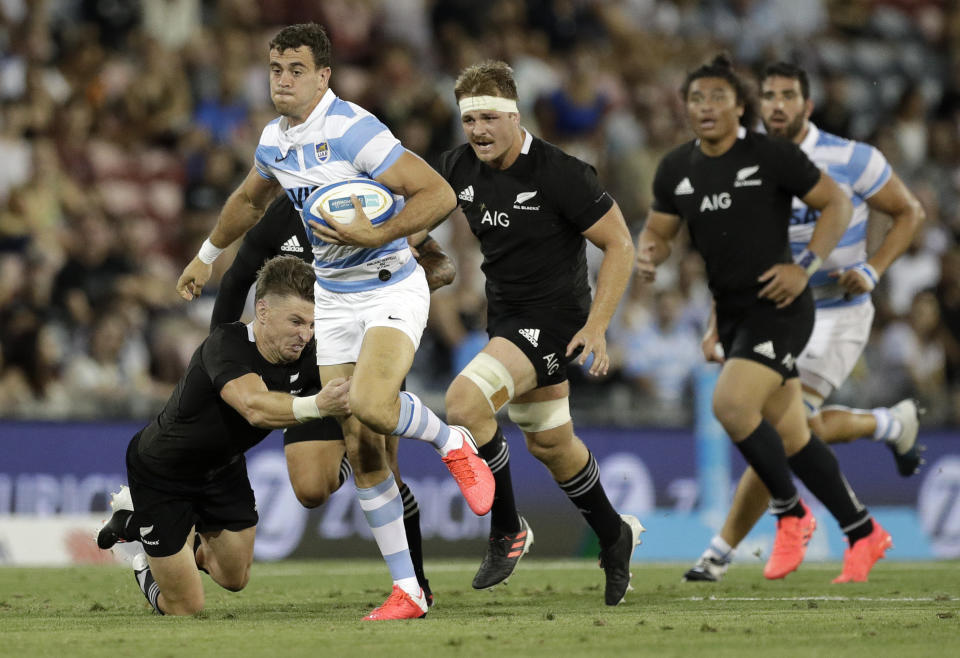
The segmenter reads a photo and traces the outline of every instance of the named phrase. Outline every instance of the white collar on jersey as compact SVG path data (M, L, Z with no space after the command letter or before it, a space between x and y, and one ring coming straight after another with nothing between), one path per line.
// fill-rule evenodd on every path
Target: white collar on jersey
M278 145L282 156L286 157L288 151L300 142L306 133L312 129L312 125L323 118L336 98L335 92L328 88L317 105L304 122L296 126L288 127L288 121L286 117L281 117L278 126Z
M808 121L807 123L808 127L807 134L799 145L802 151L808 155L813 152L813 150L819 140L820 132L818 128L813 123Z
M255 337L253 327L253 321L252 321L246 325L247 329L249 342L255 342Z
M525 134L523 143L521 149L521 154L529 154L530 149L532 142L533 137L531 132L527 128L522 128Z

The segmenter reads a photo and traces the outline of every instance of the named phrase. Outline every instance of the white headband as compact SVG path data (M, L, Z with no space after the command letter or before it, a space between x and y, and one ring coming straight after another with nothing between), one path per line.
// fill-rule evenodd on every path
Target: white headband
M518 113L518 108L515 100L496 96L474 96L462 98L459 102L461 116L469 112L483 110L489 110L512 113Z

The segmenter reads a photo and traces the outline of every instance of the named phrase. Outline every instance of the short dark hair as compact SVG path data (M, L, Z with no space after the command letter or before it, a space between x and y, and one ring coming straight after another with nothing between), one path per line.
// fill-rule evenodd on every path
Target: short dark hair
M313 301L315 277L313 269L304 261L298 257L290 255L279 255L268 260L260 269L257 274L254 300L258 301L268 295L289 296L295 296L307 301Z
M514 100L518 100L517 88L512 69L506 62L494 60L486 60L463 69L457 79L454 88L455 97L457 101L468 96L495 96Z
M697 79L706 78L720 78L726 80L733 88L735 92L737 103L743 105L745 111L740 119L740 124L751 129L755 126L758 114L755 105L755 99L751 85L742 77L734 71L732 61L726 53L720 53L710 61L689 72L686 77L681 88L681 96L686 102L691 84Z
M323 68L331 66L331 46L330 41L323 26L313 22L309 23L291 25L284 28L270 41L269 46L271 50L275 49L282 53L288 49L295 49L302 46L310 47L316 68Z
M766 65L763 69L759 79L761 86L767 78L774 77L781 77L798 80L800 84L801 94L804 100L810 99L810 86L809 77L806 71L798 65L787 61L779 61Z

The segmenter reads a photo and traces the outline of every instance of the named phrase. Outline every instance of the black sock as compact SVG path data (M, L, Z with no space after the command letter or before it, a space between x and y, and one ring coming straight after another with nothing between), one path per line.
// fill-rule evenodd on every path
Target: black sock
M347 456L345 453L341 460L339 471L338 486L342 486L345 481L349 478L353 471Z
M123 540L128 542L139 541L139 537L136 531L136 524L131 523L135 512L123 509L114 512L113 516L119 522L118 537ZM111 527L117 527L112 524Z
M491 509L491 527L503 533L516 533L521 529L519 518L515 502L509 463L510 453L508 445L498 425L492 440L478 448L478 453L486 461L494 476L495 482L495 492L494 499Z
M161 615L166 614L159 608L158 599L160 593L159 588L153 577L149 567L145 567L144 569L134 572L138 585L148 601L156 612Z
M771 495L771 511L778 516L790 515L803 516L803 511L799 501L799 495L793 482L781 438L774 428L766 420L762 420L753 432L735 445L767 488Z
M428 588L428 582L424 574L423 564L422 539L420 525L420 515L417 501L408 486L404 483L399 488L404 508L403 519L410 555L418 582L425 592Z
M568 481L558 484L579 510L598 537L603 548L616 542L620 535L622 520L608 499L600 481L599 467L592 453L588 453L587 463L581 471Z
M873 530L873 524L868 511L858 500L840 471L835 455L829 447L815 435L811 435L810 440L806 446L789 459L790 467L811 492L821 501L839 523L851 546L859 539L868 536Z

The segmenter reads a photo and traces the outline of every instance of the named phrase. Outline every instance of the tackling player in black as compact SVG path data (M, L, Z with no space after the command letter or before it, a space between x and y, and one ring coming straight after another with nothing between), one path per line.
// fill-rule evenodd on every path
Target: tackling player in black
M292 254L312 266L313 256L302 218L286 195L279 195L269 206L260 221L246 233L234 260L222 277L211 319L211 332L222 323L238 321L242 315L247 294L264 262L279 254ZM341 428L334 418L329 417L284 429L284 450L291 484L299 501L307 508L314 508L323 504L349 477L352 469L346 456ZM415 572L429 605L433 605L433 596L424 573L419 509L417 501L410 489L401 479L397 458L398 438L389 435L386 439L388 459L398 484L404 508L403 519ZM445 255L437 242L425 233L411 237L411 245L418 260L425 270L431 291L452 282L456 272L452 261Z
M771 493L771 511L778 517L776 540L763 574L770 579L783 578L798 567L817 523L791 480L791 469L838 520L851 549L865 556L855 574L845 572L833 582L864 581L870 568L890 545L890 538L851 491L831 450L808 429L795 360L805 346L814 325L814 303L806 281L843 235L851 215L851 202L835 182L819 170L793 142L748 131L753 119L748 90L723 55L689 73L681 91L696 139L673 149L660 163L654 182L654 202L638 242L638 271L642 279L653 282L657 265L670 256L670 243L685 220L693 243L705 261L715 312L704 340L704 352L711 353L722 344L723 366L714 391L713 407L716 417ZM793 196L821 213L807 248L793 261L787 235Z
M158 614L193 615L204 607L204 592L198 569L206 570L217 584L236 592L248 583L258 516L243 453L263 439L273 430L317 418L349 414L349 380L333 379L319 393L297 396L320 388L313 336L314 301L312 268L293 256L281 256L268 261L256 278L255 318L248 326L238 322L220 325L197 348L186 371L158 417L132 438L126 453L128 484L113 500L114 514L97 536L99 548L108 549L118 541L140 542L145 553L135 555L133 565L139 586Z
M480 241L488 304L488 345L457 375L446 394L447 420L469 428L497 480L488 549L472 587L485 589L505 580L533 542L533 533L515 507L509 468L509 449L495 418L496 412L509 403L509 417L523 430L529 451L543 463L598 536L606 579L605 603L616 606L630 585L629 561L643 529L636 517L616 513L600 482L598 464L586 446L575 436L569 410L566 365L578 356L581 365L592 355L591 374L604 375L609 367L604 334L630 277L634 252L632 240L617 204L600 186L594 168L528 133L519 123L516 85L509 65L490 60L463 70L454 86L467 143L442 155L441 172L459 196L459 209ZM585 254L586 239L604 251L595 298L591 301Z

